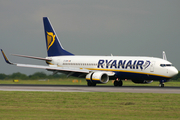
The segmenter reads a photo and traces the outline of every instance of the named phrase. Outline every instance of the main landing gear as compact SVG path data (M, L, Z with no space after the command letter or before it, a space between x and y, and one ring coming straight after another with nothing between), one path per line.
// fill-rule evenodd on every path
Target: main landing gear
M123 82L117 78L114 82L114 86L122 86L123 84Z
M96 86L96 83L90 82L88 80L87 85L90 86Z

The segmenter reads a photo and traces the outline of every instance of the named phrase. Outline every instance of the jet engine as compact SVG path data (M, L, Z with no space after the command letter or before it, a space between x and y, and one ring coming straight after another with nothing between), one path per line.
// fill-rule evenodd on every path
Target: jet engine
M148 84L153 82L153 80L139 80L133 79L132 82L137 83L144 84Z
M109 77L106 73L98 71L99 72L92 72L86 75L86 80L87 82L98 83L107 83L109 81Z

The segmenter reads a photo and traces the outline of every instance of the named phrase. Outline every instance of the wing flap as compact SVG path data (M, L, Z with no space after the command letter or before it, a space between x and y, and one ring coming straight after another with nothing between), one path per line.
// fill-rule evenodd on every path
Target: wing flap
M88 73L89 73L89 70L83 69L70 68L66 67L58 67L44 66L38 65L24 64L15 64L16 66L21 67L22 67L37 68L49 70L54 71L62 71L73 72Z

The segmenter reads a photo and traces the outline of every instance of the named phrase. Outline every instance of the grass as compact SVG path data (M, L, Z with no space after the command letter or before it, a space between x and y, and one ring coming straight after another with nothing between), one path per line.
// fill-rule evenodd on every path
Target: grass
M146 120L168 120L170 119L175 120L179 120L180 116L179 112L180 110L180 94L165 94L143 93L107 93L103 92L99 93L87 92L89 93L63 92L20 92L0 91L0 119L4 120L8 119L19 120L23 119L30 120L34 119L41 120L53 120L57 119L68 120L99 120L103 119L108 120L126 119L127 120L137 120L141 119Z
M13 82L13 80L0 80L0 84L49 84L53 85L51 84L58 85L87 85L87 83L85 79L78 79L66 78L64 79L58 79L42 80L19 80L19 82L15 83L17 82ZM129 81L123 81L123 86L158 86L159 84L159 82L157 81L155 81L149 84L136 84L131 81L127 80ZM178 81L169 81L171 82L167 82L166 81L165 86L173 86L180 87L180 82ZM110 81L106 84L97 84L97 86L100 85L112 85L113 87L113 81Z
M86 93L68 92L28 92L6 91L0 91L0 119L5 120L13 119L14 120L19 120L23 119L30 120L34 119L41 120L53 120L57 119L68 120L95 120L99 120L103 119L110 120L122 119L131 120L140 120L138 119L149 120L153 119L156 120L170 120L168 119L176 120L180 119L180 94L166 94L144 93L108 93L102 92L98 93L90 92ZM86 81L83 79L75 79L55 79L53 80L21 80L17 83L13 82L13 80L0 80L0 84L48 84L59 85L63 84L76 85L86 85ZM158 86L160 82L154 82L150 84L135 84L130 81L123 81L124 86ZM173 81L171 82L166 82L165 86L180 86L180 82ZM103 85L113 85L112 80L106 84ZM74 80L75 82L71 82Z

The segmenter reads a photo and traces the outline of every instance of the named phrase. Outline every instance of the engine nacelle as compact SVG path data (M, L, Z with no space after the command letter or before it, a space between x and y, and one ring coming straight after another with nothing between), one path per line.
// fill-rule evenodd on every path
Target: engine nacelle
M100 83L107 83L109 81L109 77L106 73L98 71L99 72L92 72L86 75L86 80L87 82Z
M133 81L132 79L132 82L137 83L144 84L148 84L153 82L153 80L138 80L134 79Z

